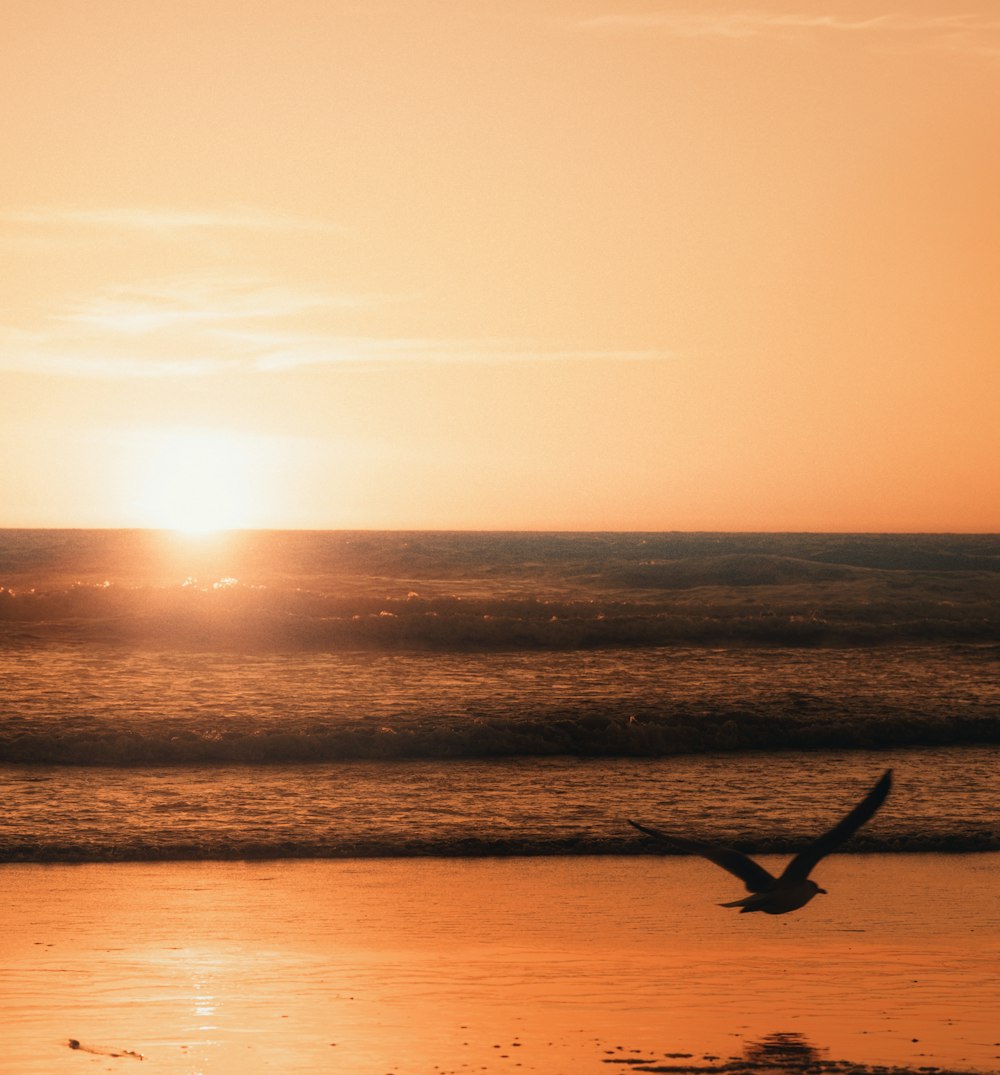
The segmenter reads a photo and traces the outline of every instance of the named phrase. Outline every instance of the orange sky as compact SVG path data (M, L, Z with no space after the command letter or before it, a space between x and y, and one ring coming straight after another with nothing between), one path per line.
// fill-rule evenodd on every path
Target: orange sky
M552 0L287 0L283 4L237 0L6 0L2 8L0 211L0 525L863 530L1000 530L998 402L1000 258L1000 11L993 5L843 3L746 4Z

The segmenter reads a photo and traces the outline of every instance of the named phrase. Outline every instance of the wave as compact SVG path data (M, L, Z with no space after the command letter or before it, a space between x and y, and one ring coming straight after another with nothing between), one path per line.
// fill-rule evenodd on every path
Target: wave
M242 584L232 577L170 586L76 585L50 590L0 588L0 644L24 645L50 641L222 649L487 651L492 650L560 650L681 645L861 646L910 642L1000 642L1000 582L988 575L990 585L965 576L936 581L874 577L867 571L810 564L805 573L789 561L772 559L749 566L727 560L728 567L685 564L681 579L675 565L635 565L620 572L615 585L647 588L656 594L587 591L587 597L474 596L371 592L346 594ZM842 580L832 591L816 590L828 570ZM724 582L731 571L744 573L743 583ZM701 572L708 571L715 582L706 588Z
M176 859L349 858L420 856L623 855L661 854L664 850L625 824L628 816L758 854L791 854L831 826L886 767L897 771L896 786L884 809L840 850L849 853L1000 851L1000 830L995 823L998 747L949 746L896 750L713 754L660 760L565 757L266 766L146 766L124 770L97 766L0 766L0 792L8 808L0 820L0 861L114 861Z
M547 533L239 532L191 543L169 534L146 531L7 531L0 531L0 644L31 644L52 639L137 645L317 650L558 650L675 645L865 645L913 641L1000 641L1000 538L990 535L656 534Z
M987 534L885 534L634 532L286 531L237 531L186 539L170 532L142 530L30 530L0 529L0 581L7 583L67 576L84 580L158 577L181 570L201 574L213 570L246 578L339 576L402 578L569 575L577 577L631 564L681 564L713 559L726 570L726 558L740 558L751 573L754 559L784 558L804 564L892 571L1000 572L1000 536Z
M227 837L145 841L120 837L110 844L62 841L14 840L0 842L0 862L78 863L98 862L212 860L331 859L442 857L459 858L597 855L602 856L670 855L675 853L655 848L648 842L626 838L588 836L554 838L469 836L417 840L390 836L304 841ZM972 829L966 832L929 834L891 833L878 837L855 838L847 853L975 853L1000 851L1000 833ZM735 841L733 845L748 854L792 854L801 849L801 842L783 840Z
M476 717L444 722L432 719L399 721L389 724L310 721L306 726L197 731L189 727L124 727L104 723L82 728L64 725L39 731L4 729L0 734L0 763L128 767L154 765L247 765L371 760L378 761L560 756L653 758L694 754L763 751L867 750L894 747L1000 743L1000 714L993 707L967 705L945 713L890 711L856 713L846 708L817 713L805 698L790 696L784 709L771 705L757 709L675 707L669 712L639 716L603 712L595 708L552 708L519 717Z

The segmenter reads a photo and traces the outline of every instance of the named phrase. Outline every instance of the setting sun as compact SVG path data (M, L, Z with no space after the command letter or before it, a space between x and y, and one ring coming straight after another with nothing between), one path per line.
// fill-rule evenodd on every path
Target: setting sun
M261 523L263 492L262 469L266 463L264 443L252 437L223 431L180 429L153 433L145 437L144 456L140 462L142 490L138 506L144 525L193 533L255 526Z

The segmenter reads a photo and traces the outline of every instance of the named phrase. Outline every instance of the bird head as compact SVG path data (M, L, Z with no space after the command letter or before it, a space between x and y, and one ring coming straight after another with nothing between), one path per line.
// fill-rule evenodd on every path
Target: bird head
M828 894L826 890L822 888L814 881L810 879L808 883L811 887L813 891L813 895L818 894Z

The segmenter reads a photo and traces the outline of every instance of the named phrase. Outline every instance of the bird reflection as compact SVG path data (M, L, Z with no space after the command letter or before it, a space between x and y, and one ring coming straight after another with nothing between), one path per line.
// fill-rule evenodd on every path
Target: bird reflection
M726 1060L707 1054L699 1061L690 1054L670 1052L663 1054L670 1063L662 1064L648 1056L637 1060L621 1058L605 1059L604 1064L628 1064L631 1070L669 1075L764 1075L769 1072L821 1075L838 1075L846 1068L851 1068L855 1075L872 1075L864 1066L822 1059L822 1051L799 1032L776 1032L745 1044L742 1056L733 1056Z
M743 1058L747 1066L755 1068L789 1068L802 1069L819 1065L822 1060L820 1050L801 1034L792 1032L787 1033L775 1032L757 1041L749 1042L744 1046Z

